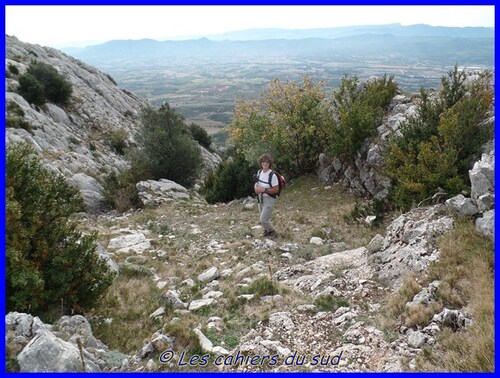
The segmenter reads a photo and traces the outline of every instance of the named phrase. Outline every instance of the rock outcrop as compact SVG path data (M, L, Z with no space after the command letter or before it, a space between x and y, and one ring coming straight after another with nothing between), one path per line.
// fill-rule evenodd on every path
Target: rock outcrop
M398 135L401 123L407 118L415 114L417 110L418 99L409 97L404 95L396 95L392 100L388 108L388 113L383 117L382 124L377 128L378 138L367 139L364 145L357 154L354 164L345 162L338 158L329 159L327 155L322 154L319 159L319 169L318 174L321 181L326 182L339 182L355 194L361 196L371 196L377 199L385 198L388 194L390 184L390 180L382 174L382 170L384 163L384 144L392 133Z
M23 313L11 312L6 315L5 321L6 329L6 341L12 350L21 351L15 356L21 372L95 372L115 370L119 370L127 356L115 351L109 351L108 347L93 336L91 327L86 318L79 315L62 317L53 325L45 324L37 317Z
M375 264L380 279L392 288L397 289L406 275L412 272L423 272L431 262L439 259L439 251L435 242L436 238L453 228L453 218L446 215L446 206L441 204L429 207L415 209L397 218L387 227L387 231L379 250L372 249L371 261Z
M23 115L23 121L30 126L23 128L7 127L6 138L8 143L24 141L33 146L43 159L43 163L52 170L61 174L74 186L80 189L89 211L98 211L103 209L102 186L97 182L103 175L127 167L126 159L114 149L111 140L115 134L122 133L125 137L125 143L134 145L134 138L139 122L140 109L147 101L131 93L118 88L110 76L55 49L21 42L13 36L6 38L6 64L17 68L19 75L9 74L6 81L7 93L6 92L7 117L12 116L12 109ZM73 90L68 106L63 107L50 103L40 106L30 104L16 92L19 76L25 73L32 60L49 64L61 75L72 84Z

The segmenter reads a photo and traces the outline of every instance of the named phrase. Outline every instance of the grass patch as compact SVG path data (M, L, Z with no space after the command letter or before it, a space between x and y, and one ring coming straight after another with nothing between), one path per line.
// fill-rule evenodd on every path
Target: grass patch
M334 311L341 307L349 307L349 302L342 298L338 298L330 294L320 296L315 299L314 304L318 309L320 311Z
M405 326L412 327L418 325L424 326L430 323L434 315L442 311L442 306L439 302L433 301L428 306L420 304L412 307L407 311L407 315L405 319Z
M410 275L406 276L401 286L398 291L390 296L384 305L383 310L391 316L396 318L403 314L406 308L405 306L407 302L411 301L416 294L421 290L421 286L417 282L414 273Z
M241 290L242 294L254 294L260 297L268 295L275 295L279 293L279 288L277 283L270 279L266 277L260 277L251 282L251 283L248 287Z
M109 291L101 300L96 309L90 314L91 321L94 336L102 341L111 348L127 354L133 354L143 346L143 341L159 329L158 321L148 316L160 307L159 292L153 281L136 278L128 278L119 276L111 286ZM103 321L104 318L112 318L111 323Z
M432 349L427 358L419 358L418 363L420 368L425 371L455 371L460 372L471 371L492 372L494 368L494 257L493 242L484 237L476 232L473 224L466 220L458 220L454 230L439 239L439 247L441 251L440 260L431 266L430 273L430 279L442 279L446 285L441 285L438 290L438 297L446 307L456 308L467 304L473 318L473 324L463 332L454 332L448 329L443 330Z
M305 176L297 179L290 183L282 194L276 205L273 220L276 229L281 235L281 230L287 230L286 240L303 240L305 235L318 236L325 239L329 239L333 242L344 242L353 248L357 248L368 244L377 233L383 234L391 216L387 215L377 226L371 227L355 222L346 222L345 214L350 214L359 203L358 199L347 192L339 185L335 185L329 189L325 189L325 185L319 181L317 177ZM327 235L325 230L329 231Z

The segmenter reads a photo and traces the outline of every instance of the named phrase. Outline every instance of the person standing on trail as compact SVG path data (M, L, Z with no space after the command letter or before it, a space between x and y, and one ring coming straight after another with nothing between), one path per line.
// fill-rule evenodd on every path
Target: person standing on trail
M255 177L255 181L254 190L257 195L259 205L260 221L264 229L264 237L274 239L278 236L271 223L272 213L276 200L276 195L279 190L279 182L276 174L272 174L273 172L271 168L273 164L273 160L270 154L266 153L259 157L258 162L261 168Z

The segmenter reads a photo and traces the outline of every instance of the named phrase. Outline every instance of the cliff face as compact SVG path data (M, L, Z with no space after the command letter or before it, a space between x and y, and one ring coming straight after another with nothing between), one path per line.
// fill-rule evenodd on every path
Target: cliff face
M116 152L111 139L119 133L125 137L127 144L133 144L139 120L140 107L147 102L131 93L118 88L111 77L98 70L55 49L21 42L14 37L6 37L6 119L22 119L23 129L15 122L7 122L6 133L6 144L23 141L33 146L39 153L47 167L64 175L70 182L81 190L86 202L90 207L99 206L100 178L112 171L123 167L127 164L123 156ZM19 78L27 69L32 61L42 62L51 65L67 80L71 82L73 91L68 105L63 108L55 104L47 103L39 107L28 103L25 99L16 93Z

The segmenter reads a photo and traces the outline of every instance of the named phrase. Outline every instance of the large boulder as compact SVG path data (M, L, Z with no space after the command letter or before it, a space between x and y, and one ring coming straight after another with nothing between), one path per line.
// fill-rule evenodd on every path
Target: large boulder
M21 372L96 372L101 370L97 364L89 358L88 353L81 352L78 347L57 337L52 333L44 328L40 328L32 339L21 352L17 358Z
M476 230L487 237L492 240L494 240L494 210L491 210L484 213L483 216L477 219L475 224L476 228Z
M68 178L68 183L75 188L79 189L85 204L88 212L95 213L101 212L105 210L105 200L103 194L104 189L100 183L94 178L84 173L78 173Z
M25 313L11 312L5 315L6 334L5 339L9 357L17 360L21 372L92 372L116 370L122 367L123 361L128 359L128 356L116 351L110 351L106 345L93 336L90 324L86 318L80 315L68 316L61 317L54 325L43 323L39 318Z
M146 205L156 206L168 202L184 200L188 200L191 198L189 193L186 188L170 180L164 179L160 179L159 181L151 180L137 182L136 186L140 200Z

